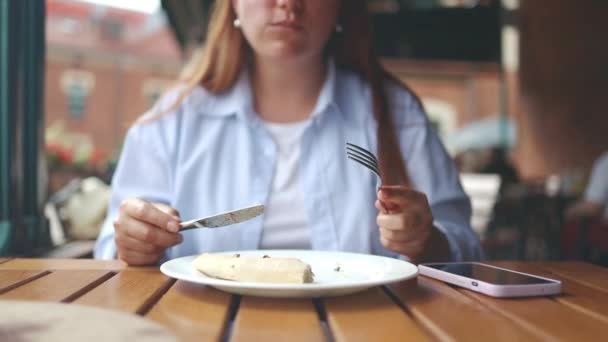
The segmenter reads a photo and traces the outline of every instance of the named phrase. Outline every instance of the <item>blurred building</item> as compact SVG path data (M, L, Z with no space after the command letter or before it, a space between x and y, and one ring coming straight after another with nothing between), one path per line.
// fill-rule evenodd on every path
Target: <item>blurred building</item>
M89 136L96 148L109 153L119 147L129 124L138 116L148 109L164 89L172 83L180 68L182 59L180 50L165 20L162 9L152 14L103 6L72 0L47 0L47 15L46 28L47 50L45 96L45 122L47 126L61 122L65 124L65 130L79 132Z
M606 31L605 2L556 0L546 12L542 2L514 0L428 0L371 0L376 34L377 49L384 57L385 65L419 94L429 114L442 136L446 137L473 122L492 117L505 117L515 124L517 135L513 157L523 178L532 180L578 168L588 169L594 160L606 147L605 133L608 128L602 96L608 77L606 44L602 44L602 33ZM64 120L68 129L90 133L98 147L110 150L120 145L127 125L150 106L159 93L175 78L185 54L203 40L211 0L166 1L164 8L173 29L165 22L163 10L153 15L65 0L47 0L47 37L46 124Z

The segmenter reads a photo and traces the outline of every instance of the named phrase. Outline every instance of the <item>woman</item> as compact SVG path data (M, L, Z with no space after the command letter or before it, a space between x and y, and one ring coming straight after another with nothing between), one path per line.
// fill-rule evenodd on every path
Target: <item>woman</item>
M415 261L474 259L480 257L479 243L469 226L470 205L459 183L458 174L435 134L414 95L385 72L371 52L371 40L365 0L233 0L216 2L202 59L191 64L182 82L185 86L167 96L128 132L122 155L113 180L113 192L107 220L99 237L95 253L96 258L119 258L132 265L154 264L163 259L206 252L265 248L306 248L350 251L406 258ZM179 232L178 222L258 203L266 204L265 215L232 227ZM376 192L380 184L372 173L346 158L344 148L346 141L378 151L383 182L391 185Z

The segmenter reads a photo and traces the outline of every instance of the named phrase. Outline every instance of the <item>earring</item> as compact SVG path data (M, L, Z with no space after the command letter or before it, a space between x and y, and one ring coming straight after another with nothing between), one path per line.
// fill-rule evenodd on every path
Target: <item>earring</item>
M343 27L341 25L337 24L335 30L335 31L339 33L343 32Z
M236 28L240 28L241 26L241 22L239 18L235 19L233 22L233 26Z

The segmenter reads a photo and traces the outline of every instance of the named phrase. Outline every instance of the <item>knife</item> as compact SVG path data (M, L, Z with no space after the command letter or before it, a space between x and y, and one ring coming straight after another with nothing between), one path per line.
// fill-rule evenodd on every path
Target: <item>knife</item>
M182 222L180 223L181 231L197 228L218 228L243 222L261 215L264 211L264 205L256 205L254 206L248 207L219 214L213 216Z

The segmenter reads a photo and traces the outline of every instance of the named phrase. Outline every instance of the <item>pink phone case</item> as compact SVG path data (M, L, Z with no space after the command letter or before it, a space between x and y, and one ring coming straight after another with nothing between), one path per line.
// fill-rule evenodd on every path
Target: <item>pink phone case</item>
M420 264L419 267L419 274L433 278L455 285L462 287L494 297L520 297L537 296L556 295L561 293L561 281L553 279L516 271L476 262L471 262L468 264L477 264L514 273L535 277L550 281L550 283L542 284L503 285L493 284L478 280L454 274ZM459 264L457 263L440 263L443 264Z

